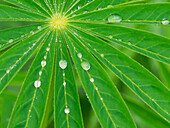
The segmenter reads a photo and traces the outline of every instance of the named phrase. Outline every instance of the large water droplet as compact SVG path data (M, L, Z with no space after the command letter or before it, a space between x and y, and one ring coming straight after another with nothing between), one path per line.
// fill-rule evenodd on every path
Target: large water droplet
M162 21L162 24L167 25L169 24L169 22L165 17Z
M65 60L60 60L59 63L59 65L61 69L65 69L67 66L67 61Z
M71 113L70 112L70 109L69 108L65 108L64 112L67 114Z
M46 65L46 61L42 61L41 64L42 67L45 67Z
M115 14L113 14L108 17L108 22L121 22L122 20L122 19L119 15Z
M41 86L41 81L37 80L34 82L34 86L37 88Z
M81 63L82 68L87 71L88 70L90 69L90 63L86 61L85 61Z

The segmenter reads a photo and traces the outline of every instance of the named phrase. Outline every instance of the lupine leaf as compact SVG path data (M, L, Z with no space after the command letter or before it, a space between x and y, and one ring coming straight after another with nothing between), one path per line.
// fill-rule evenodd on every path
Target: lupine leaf
M115 43L126 47L147 56L163 62L166 63L170 64L170 53L169 55L170 46L169 41L170 43L170 39L157 35L150 33L133 29L129 28L112 25L108 25L91 23L80 23L75 22L77 23L71 23L76 27L80 27L77 29L87 28L85 29L93 33L95 32L96 34L96 36L98 36L107 40L114 44Z
M69 32L67 31L68 34L65 35L66 41L70 50L70 53L72 57L78 73L82 83L94 110L95 111L102 126L103 127L107 128L116 127L124 127L128 126L131 127L135 127L135 126L127 109L120 95L114 85L100 65L90 53L85 49L84 48L80 41ZM123 119L123 121L120 120Z
M43 28L48 26L44 26L44 24L35 24L37 25L32 25L21 27L14 28L5 30L1 30L0 33L0 50L2 50L22 40L30 37L31 36L33 35L31 34L38 33L36 32L41 31L42 27ZM9 34L10 32L10 36Z
M8 128L9 127L41 127L43 118L47 103L50 87L54 62L55 40L55 35L52 31L45 41L33 63L25 80L20 93L13 111L11 119L9 122ZM47 36L50 33L48 32Z
M131 89L146 103L158 113L168 121L170 121L170 117L169 115L170 111L169 106L170 108L170 100L169 93L170 95L169 89L164 86L160 81L147 70L139 64L132 59L122 53L118 50L114 48L100 39L95 37L90 34L83 32L77 30L78 35L84 44L86 48L90 49L90 50L97 58L117 75L123 82L127 84L127 86Z
M57 54L56 65L56 76L55 81L56 79L55 90L55 112L54 110L55 116L55 127L57 128L62 127L79 128L83 128L83 126L80 108L78 94L76 88L75 82L72 69L72 65L68 54L66 45L64 39L60 36L62 35L58 35L57 42L57 51L56 56ZM61 63L64 61L65 61L65 63ZM59 64L60 62L60 66Z
M36 49L40 44L43 39L44 34L45 30L45 29L41 31L34 34L34 35L27 39L22 41L0 56L1 63L0 64L0 94L4 90L6 86L21 68L26 62L34 52Z
M158 24L162 24L163 19L170 19L170 14L169 16L170 10L170 4L168 3L162 3L158 4L147 4L131 5L121 6L106 8L88 13L84 14L80 14L72 17L70 20L89 20L97 22L102 22L107 23L110 16L115 15L119 16L121 18L121 22L124 23L141 23Z
M47 19L43 16L42 16L39 14L34 13L27 11L21 9L8 6L4 5L0 5L0 21L36 21L38 20L39 21Z

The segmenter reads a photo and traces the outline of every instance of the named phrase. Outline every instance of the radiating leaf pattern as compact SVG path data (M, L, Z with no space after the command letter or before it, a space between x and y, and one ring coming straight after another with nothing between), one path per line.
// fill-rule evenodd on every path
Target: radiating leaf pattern
M169 89L144 67L137 62L113 46L117 44L149 57L170 65L170 56L169 52L170 48L170 39L156 34L145 31L122 26L129 24L150 24L169 27L170 13L170 3L144 4L142 0L51 0L5 0L8 4L4 5L0 4L0 21L24 21L30 23L30 25L7 29L0 31L0 95L9 83L30 58L36 55L24 81L13 110L8 125L9 128L20 127L31 128L47 127L46 124L48 117L52 110L49 107L53 99L54 115L54 128L82 128L84 127L75 77L77 73L87 96L102 127L105 128L135 128L136 126L132 118L127 106L115 85L108 75L106 68L110 69L122 81L153 110L160 115L160 118L168 123L170 122L170 106ZM167 79L163 79L168 83Z

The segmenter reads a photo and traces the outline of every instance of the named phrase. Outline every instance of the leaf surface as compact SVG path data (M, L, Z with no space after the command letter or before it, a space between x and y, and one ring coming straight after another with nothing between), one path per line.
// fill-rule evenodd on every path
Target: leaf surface
M56 70L56 76L55 81L56 79L55 90L55 127L58 128L62 127L66 128L83 128L83 122L81 114L80 105L77 91L74 77L72 69L72 66L71 61L69 55L67 51L66 43L62 36L59 34L57 38L57 47ZM64 70L64 64L61 63L62 61L66 61L67 63L67 64ZM60 62L61 64L59 65Z
M133 128L135 125L117 89L103 69L93 56L86 50L78 39L72 34L68 31L65 34L66 41L68 45L68 47L77 71L80 79L82 83L87 95L98 118L102 126L102 127L106 128L119 127L124 127L128 126Z
M169 89L164 86L158 79L142 66L138 63L115 48L108 44L102 40L96 37L92 34L87 33L82 31L76 30L77 32L76 36L77 35L84 45L90 51L105 65L114 73L132 90L146 103L154 110L163 117L164 117L165 120L170 121L170 115L169 117L170 109L170 99L169 95L170 93Z
M14 108L13 111L8 127L42 127L42 121L44 117L44 113L46 109L48 97L50 89L50 87L52 76L54 62L55 40L55 36L54 32L48 32L47 36L48 36L45 41L35 59L30 69L22 87L18 98Z

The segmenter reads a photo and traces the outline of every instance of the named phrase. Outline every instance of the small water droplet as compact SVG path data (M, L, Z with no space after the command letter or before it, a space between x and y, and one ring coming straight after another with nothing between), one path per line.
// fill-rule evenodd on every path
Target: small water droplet
M103 100L103 98L100 98L100 100Z
M42 75L42 71L39 71L39 75L41 76Z
M66 82L64 80L63 84L64 88L66 86Z
M46 48L46 51L49 51L50 49L51 48Z
M44 57L45 61L47 58L46 54Z
M60 60L59 63L59 65L61 69L65 69L67 66L67 61L65 60Z
M41 66L44 67L46 66L46 61L41 61Z
M119 15L115 14L113 14L108 17L108 22L121 22L122 20L122 19Z
M80 53L78 53L78 57L81 59L82 58L82 54Z
M38 26L38 29L41 29L41 26Z
M103 8L99 7L98 10L101 10Z
M30 31L31 34L34 34L34 31Z
M88 70L90 69L90 63L86 61L85 61L81 63L82 68L87 71Z
M98 90L97 86L95 89Z
M34 82L34 86L37 88L39 88L41 85L41 81L37 80Z
M63 73L63 76L65 76L65 73Z
M10 71L11 70L7 70L6 73L8 74Z
M162 24L167 25L169 24L169 22L165 17L162 21Z
M64 111L67 115L68 114L70 113L70 109L66 107Z
M101 57L104 57L104 54L101 54Z
M9 43L11 43L15 40L11 39L10 38Z
M91 77L90 82L94 82L94 78L92 78Z
M35 44L37 43L33 43L33 46L37 45Z

